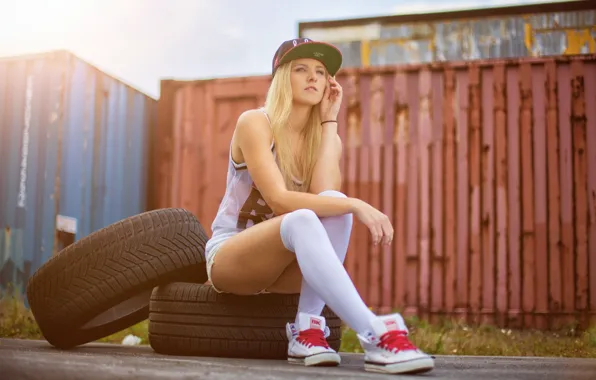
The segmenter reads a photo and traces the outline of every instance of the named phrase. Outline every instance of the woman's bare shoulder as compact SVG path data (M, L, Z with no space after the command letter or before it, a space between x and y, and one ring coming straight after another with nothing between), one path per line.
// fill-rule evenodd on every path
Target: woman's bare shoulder
M258 109L251 109L243 112L238 118L236 125L236 130L235 134L242 140L250 139L251 140L254 138L270 140L272 136L272 131L269 124L269 120L262 110Z

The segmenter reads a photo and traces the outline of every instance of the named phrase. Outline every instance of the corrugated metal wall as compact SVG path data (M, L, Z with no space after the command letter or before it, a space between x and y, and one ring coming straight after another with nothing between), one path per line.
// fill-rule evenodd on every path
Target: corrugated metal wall
M505 326L546 327L583 317L596 319L596 140L596 114L587 105L596 104L596 63L592 57L587 61L546 60L454 66L423 67L418 70L386 72L379 76L353 72L342 80L351 90L343 120L347 127L346 188L349 194L363 198L393 216L397 232L393 249L380 249L369 246L367 231L358 224L346 265L370 305L382 309L397 306L403 307L406 313L427 316L458 315L473 321L481 321Z
M343 188L348 195L364 199L389 215L397 232L391 248L372 247L366 227L356 222L345 266L368 304L383 313L395 308L424 317L459 316L470 321L494 323L501 326L552 327L571 321L596 321L596 106L596 60L592 56L584 60L546 59L453 65L447 64L401 68L346 70L339 78L345 91L339 130L344 143ZM208 230L224 192L229 143L237 117L245 109L262 105L269 77L191 82L164 82L165 93L158 128L162 150L158 154L161 170L157 182L164 184L154 200L157 206L183 206L193 211Z
M156 101L66 52L42 54L0 60L0 228L0 287L4 288L11 282L22 291L30 275L62 246L62 236L57 231L56 221L58 216L76 219L75 239L79 239L107 225L146 210L146 198L149 136L155 119Z
M456 11L432 15L419 15L422 20L400 22L381 17L353 25L358 20L351 20L328 22L304 23L300 32L301 36L336 44L344 55L344 67L362 67L399 64L414 64L434 62L500 58L511 58L587 54L596 54L596 6L583 1L584 5L575 5L582 10L570 10L566 3L555 4L560 10L552 12L541 12L542 4L520 7L520 14L500 15L502 8L494 10L494 14L464 18L459 18ZM431 17L442 18L439 20L430 20ZM467 11L471 13L484 13L477 11Z
M238 117L244 110L257 107L263 104L269 83L269 77L263 77L219 79L208 81L193 81L189 82L169 81L162 81L161 96L158 105L158 123L154 147L155 155L151 172L156 173L152 181L156 185L151 191L151 208L158 208L167 205L178 205L195 213L200 219L207 233L210 234L210 227L224 193L229 143Z

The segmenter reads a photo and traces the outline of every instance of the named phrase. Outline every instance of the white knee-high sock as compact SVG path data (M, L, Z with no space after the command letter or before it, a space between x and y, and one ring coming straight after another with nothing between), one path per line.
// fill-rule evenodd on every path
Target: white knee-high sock
M364 335L372 330L371 320L374 315L363 301L334 250L328 235L320 219L312 210L302 209L291 212L285 215L281 223L281 239L287 249L295 253L303 278L325 303L349 326L359 334Z
M344 263L349 243L353 222L353 215L349 213L347 214L330 217L320 218L322 224L328 236L335 253L342 264ZM301 289L298 308L298 312L296 316L296 322L298 322L298 315L300 312L317 315L320 315L325 305L325 302L308 283L303 278ZM346 195L338 191L330 190L319 193L318 195L331 197L346 198Z

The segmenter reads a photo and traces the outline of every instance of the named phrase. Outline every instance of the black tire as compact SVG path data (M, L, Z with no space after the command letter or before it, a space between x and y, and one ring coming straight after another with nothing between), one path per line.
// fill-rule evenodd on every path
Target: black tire
M155 288L151 296L149 322L149 341L152 348L159 354L264 359L287 359L288 341L286 335L286 323L295 319L299 295L266 294L245 296L218 293L209 285L186 283L174 283ZM323 313L331 333L327 340L331 347L338 351L341 344L341 321L327 306Z
M154 287L174 281L205 282L207 278L204 249L207 238L205 232L194 215L184 209L161 209L151 211L127 218L97 231L67 247L39 268L29 281L27 288L27 298L34 316L44 336L52 346L65 349L96 340L122 330L148 318L150 295Z

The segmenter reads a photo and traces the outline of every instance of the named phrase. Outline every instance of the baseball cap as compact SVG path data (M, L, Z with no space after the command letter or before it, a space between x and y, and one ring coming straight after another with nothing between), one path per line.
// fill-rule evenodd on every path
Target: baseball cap
M298 38L290 40L284 41L277 50L273 58L272 71L273 76L278 67L283 64L299 58L310 58L318 60L324 65L331 76L334 76L340 68L342 63L342 55L338 48L330 44L316 41L306 38Z

